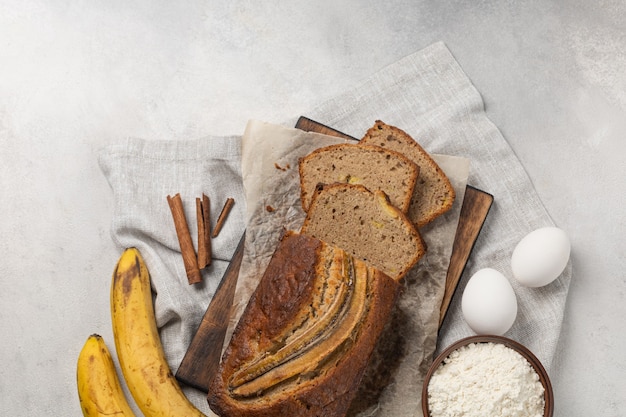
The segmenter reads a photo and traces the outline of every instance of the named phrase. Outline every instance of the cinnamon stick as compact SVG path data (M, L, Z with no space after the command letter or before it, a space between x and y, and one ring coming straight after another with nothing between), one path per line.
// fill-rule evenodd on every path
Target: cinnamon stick
M212 234L213 238L217 237L231 209L234 204L234 198L227 198L227 199L218 218L217 222Z
M210 221L210 199L204 193L201 198L196 198L196 210L198 230L198 257L197 255L199 269L203 269L210 265L212 261L211 234Z
M209 197L203 194L203 215L205 227L204 232L204 238L207 256L207 266L211 265L212 261L212 251L211 232L210 209L210 201Z
M202 276L198 266L197 259L192 240L189 230L188 225L184 212L182 200L179 194L177 194L173 197L168 195L167 199L172 215L180 247L185 269L189 284L194 284L202 281Z

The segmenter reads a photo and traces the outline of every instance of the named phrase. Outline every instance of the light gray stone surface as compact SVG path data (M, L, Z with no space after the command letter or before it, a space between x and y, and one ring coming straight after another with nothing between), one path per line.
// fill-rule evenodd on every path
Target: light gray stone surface
M0 297L0 415L81 415L75 385L75 360L86 336L97 331L112 343L108 296L111 274L118 255L108 234L112 208L111 191L97 164L97 149L127 136L161 139L187 139L208 135L241 134L249 118L278 123L290 120L393 62L436 41L444 41L483 96L488 116L501 130L526 169L554 221L568 232L572 241L573 276L561 339L552 377L556 400L555 416L592 415L621 416L626 408L626 259L624 255L626 162L626 3L617 0L600 2L572 1L470 2L384 1L253 2L245 1L115 1L101 2L0 0L0 179L3 219L0 223L0 282L3 288Z

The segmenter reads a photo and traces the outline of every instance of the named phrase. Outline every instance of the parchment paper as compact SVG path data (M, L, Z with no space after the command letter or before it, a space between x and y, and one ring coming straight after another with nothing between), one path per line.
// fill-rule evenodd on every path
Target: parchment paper
M427 254L405 277L403 291L367 372L350 415L375 416L412 416L414 411L420 407L420 392L422 382L436 347L440 305L443 298L445 279L469 171L469 160L465 158L440 155L433 155L454 186L457 196L453 209L420 231L427 245ZM298 167L298 159L319 147L347 141L333 137L258 121L249 121L242 139L242 171L247 210L245 247L226 343L230 338L233 329L257 284L278 243L279 237L285 229L300 230L305 215L301 208Z

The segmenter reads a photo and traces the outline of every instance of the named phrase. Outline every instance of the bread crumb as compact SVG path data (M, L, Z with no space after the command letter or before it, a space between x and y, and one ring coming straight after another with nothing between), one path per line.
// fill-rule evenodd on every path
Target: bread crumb
M285 167L281 167L278 163L275 162L274 164L275 168L281 170L281 171L285 171L289 169L290 169L290 164L287 163Z

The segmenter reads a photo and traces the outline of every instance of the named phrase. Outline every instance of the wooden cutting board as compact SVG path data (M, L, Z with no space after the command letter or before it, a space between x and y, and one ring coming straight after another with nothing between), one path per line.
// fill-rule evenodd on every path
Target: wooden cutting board
M217 290L181 363L175 377L182 383L208 393L209 381L217 370L228 323L228 318L234 295L242 258L245 237L244 233ZM493 195L468 185L466 190L452 251L450 263L447 273L444 297L440 311L440 326L442 324L458 283L493 201ZM300 129L353 140L357 139L305 117L300 117L295 127Z

